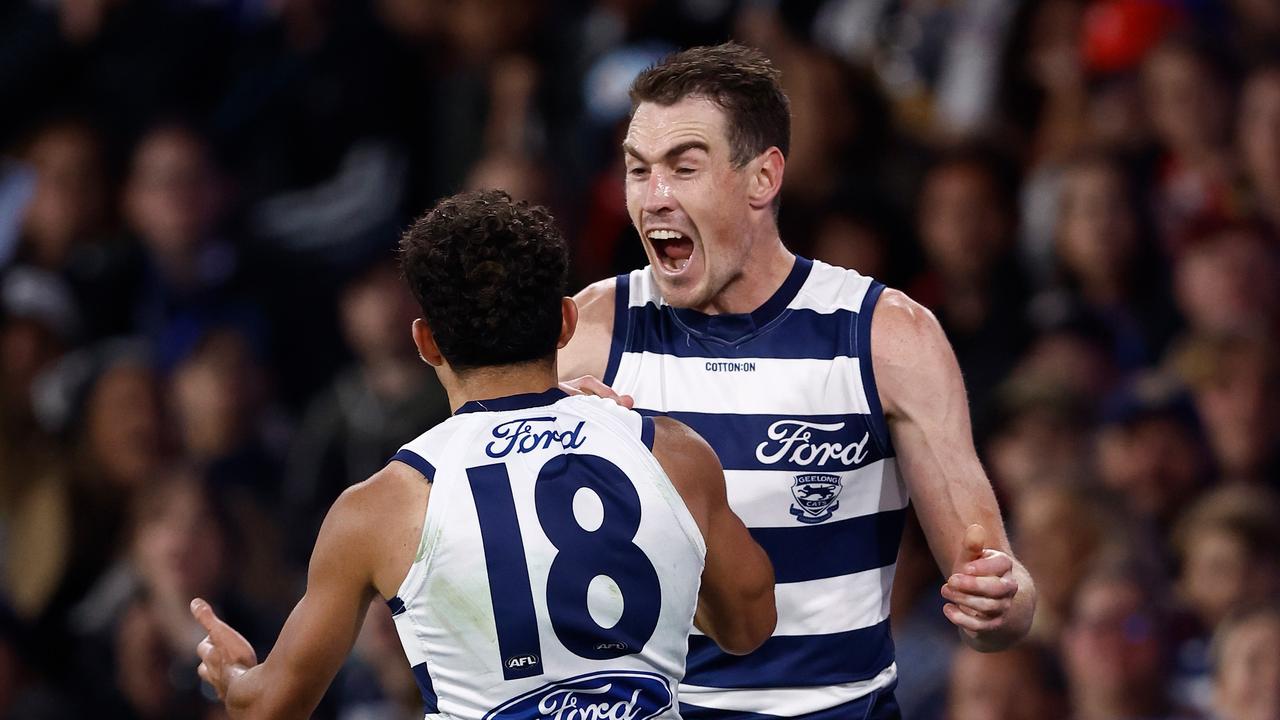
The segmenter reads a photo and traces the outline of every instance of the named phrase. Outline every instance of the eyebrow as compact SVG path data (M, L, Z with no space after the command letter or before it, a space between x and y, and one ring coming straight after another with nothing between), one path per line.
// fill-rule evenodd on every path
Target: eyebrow
M670 148L663 154L663 158L669 160L678 157L686 152L690 150L699 150L709 154L709 147L707 143L701 140L692 140L680 143ZM623 151L643 162L649 162L634 146L627 142L623 142Z

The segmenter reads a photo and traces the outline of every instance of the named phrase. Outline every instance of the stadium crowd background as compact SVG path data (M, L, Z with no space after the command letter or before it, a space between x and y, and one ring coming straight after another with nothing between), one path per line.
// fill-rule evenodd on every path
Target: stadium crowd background
M623 205L620 143L631 76L668 49L732 38L764 48L783 71L795 121L779 222L792 250L878 276L935 309L955 346L971 395L977 442L1041 601L1031 643L989 657L963 650L941 612L940 579L917 528L907 532L892 615L907 719L1275 718L1280 701L1280 599L1280 254L1280 54L1280 4L1266 0L832 0L784 3L738 0L11 0L0 11L0 656L0 717L220 717L198 687L193 647L202 634L185 609L192 595L207 597L264 652L301 589L307 555L324 512L342 488L377 470L398 446L449 414L442 390L414 354L407 327L416 310L397 276L392 251L400 229L441 195L491 185L551 206L571 239L579 285L644 263ZM323 718L419 717L421 704L384 606L376 602L353 656L320 710Z

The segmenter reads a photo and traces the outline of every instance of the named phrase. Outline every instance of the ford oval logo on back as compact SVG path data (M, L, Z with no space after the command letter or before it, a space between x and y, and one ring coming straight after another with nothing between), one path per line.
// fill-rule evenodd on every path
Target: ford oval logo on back
M672 694L667 681L663 676L654 673L638 671L605 671L583 675L546 685L505 702L485 715L484 720L647 720L659 715L672 707Z

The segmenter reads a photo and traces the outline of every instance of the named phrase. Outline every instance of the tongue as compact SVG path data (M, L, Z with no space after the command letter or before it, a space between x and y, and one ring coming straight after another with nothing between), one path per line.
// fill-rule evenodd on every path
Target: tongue
M686 260L690 258L692 254L694 245L692 241L686 238L678 238L680 239L665 240L662 244L661 250L665 257L672 260Z

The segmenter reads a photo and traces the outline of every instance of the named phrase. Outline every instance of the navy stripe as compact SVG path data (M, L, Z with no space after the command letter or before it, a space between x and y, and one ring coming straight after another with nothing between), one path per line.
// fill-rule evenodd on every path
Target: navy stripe
M386 601L386 602L391 612L393 617L397 616L405 612L406 608L402 599L397 596L394 596Z
M428 482L433 482L436 470L433 465L424 458L416 453L410 450L402 448L392 456L389 461L398 461L408 465L423 475Z
M506 465L498 463L466 469L477 513L501 660L505 681L541 675L543 671L539 634L524 547ZM530 664L511 665L509 659L532 657Z
M429 675L426 662L411 667L423 698L425 714L438 713L438 698Z
M460 414L482 412L495 412L530 409L548 406L569 395L557 387L540 392L524 393L475 401L469 401L463 404L454 414Z
M611 385L617 372L630 330L631 317L628 311L630 290L629 292L630 277L628 273L617 276L615 283L615 309L613 321L613 329L609 357L602 382L606 385Z
M628 308L627 314L630 331L625 340L625 351L630 352L648 352L684 358L741 359L814 359L829 360L835 357L853 355L855 326L859 314L848 309L822 313L807 308L787 309L779 321L757 328L750 323L740 323L738 334L730 341L691 328L668 306L662 307L649 303L643 306ZM723 333L723 328L746 316L717 315L708 317L716 320L716 330ZM615 334L614 347L619 343Z
M789 720L901 720L901 715L893 692L896 685L895 681L887 687L877 690L864 696L830 708L797 716L787 716ZM681 716L687 720L783 720L783 716L703 707L682 702L680 706Z
M893 455L892 442L884 415L874 376L871 348L871 328L873 315L878 299L885 288L880 282L873 282L865 296L857 318L857 326L855 354L859 357L864 390L868 404L877 442L886 455Z
M876 436L874 416L859 414L804 415L752 415L721 413L675 412L663 413L638 407L637 412L647 415L667 415L689 426L703 437L714 448L726 470L778 470L800 472L836 472L852 470L875 462L886 457L879 445L866 436ZM801 423L812 425L845 425L838 430L825 430L802 426ZM809 433L807 442L795 442L797 432ZM817 446L820 451L814 456L810 446ZM846 465L845 458L854 461ZM758 451L768 462L762 461ZM859 448L848 447L859 443ZM772 429L776 437L769 436Z
M649 416L642 416L641 433L641 439L645 446L651 451L653 450L655 431L655 426L653 418Z
M905 509L874 513L839 521L792 527L749 528L749 532L767 553L773 565L776 583L800 582L841 576L887 566L896 561L906 513Z
M862 681L875 677L893 662L893 646L888 619L872 626L846 632L812 636L776 636L769 639L758 649L744 657L725 654L708 636L692 635L689 639L688 669L683 682L690 685L720 688L762 688L822 686Z

